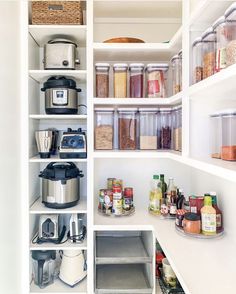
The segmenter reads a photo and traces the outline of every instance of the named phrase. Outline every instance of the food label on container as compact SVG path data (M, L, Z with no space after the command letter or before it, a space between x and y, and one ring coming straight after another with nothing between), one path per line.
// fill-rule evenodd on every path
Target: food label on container
M127 211L131 209L133 205L133 201L131 197L127 197L129 198L124 198L123 201L123 209Z
M218 49L216 55L217 53L216 60L216 70L219 71L224 68L226 67L226 48L220 48L222 49Z
M122 199L120 200L113 200L113 213L116 215L122 215L123 210L122 203Z
M223 225L222 224L221 214L217 214L216 217L216 224L217 228L219 228Z
M190 208L190 212L195 213L197 213L197 207L195 206L191 206Z
M148 80L148 93L149 95L153 95L160 92L160 85L158 80Z
M104 201L107 207L108 205L108 207L111 206L112 206L112 202L110 196L109 195L105 195L104 200Z
M175 204L171 204L170 207L170 213L171 215L175 215L176 213L176 211L177 209Z
M203 213L201 214L202 220L202 231L208 233L215 233L216 231L216 214Z
M53 90L53 105L62 105L60 106L64 105L64 106L68 104L67 90Z

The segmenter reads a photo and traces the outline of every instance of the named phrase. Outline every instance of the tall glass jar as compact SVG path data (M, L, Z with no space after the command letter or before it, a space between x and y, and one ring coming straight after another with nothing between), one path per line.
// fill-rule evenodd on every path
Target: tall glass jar
M180 92L181 90L181 61L178 55L174 55L171 60L172 76L172 94L174 95Z
M182 91L182 73L183 66L182 62L183 64L182 53L182 48L178 53L178 54L180 61L180 91Z
M236 161L236 109L230 109L222 113L222 141L221 158L224 160L232 161Z
M178 151L182 151L182 107L181 105L179 106L173 107L172 112L172 142L173 150Z
M169 67L168 64L152 63L153 64L148 64L146 69L147 71L147 94L148 98L164 98L167 96L166 89L166 74Z
M122 150L133 150L137 149L137 108L118 108L118 125L119 149Z
M210 115L211 128L210 129L210 134L211 152L211 157L220 159L221 157L222 136L222 118L220 112L216 112Z
M132 63L129 68L130 72L130 98L142 98L143 96L143 91L144 73L144 64L140 63Z
M105 98L109 97L109 73L110 65L107 63L97 63L95 64L96 76L96 97L99 98Z
M222 16L216 20L212 27L216 33L216 72L218 72L226 67L226 48L228 41L227 30L226 25L226 21L224 16Z
M193 83L197 83L201 81L203 78L203 59L203 44L202 39L203 38L199 37L195 39L192 45L193 55L193 64L192 62L193 70L193 75L192 80L193 78Z
M215 72L215 66L216 46L216 33L211 26L202 34L203 48L203 79L204 79L214 74Z
M236 4L235 2L225 11L226 27L227 33L227 37L228 41L226 47L226 65L229 66L236 63Z
M139 109L140 117L139 115L140 127L139 142L139 146L141 150L145 149L146 150L156 150L157 148L157 143L158 139L157 134L157 116L158 108L141 108Z
M114 86L113 84L114 90L114 97L117 98L126 98L127 96L127 77L128 65L124 63L118 63L113 65L113 71L114 75L113 78Z
M163 149L171 149L171 138L172 118L172 109L170 108L161 108L160 111L160 148Z
M98 150L112 150L113 148L114 127L114 109L112 108L95 108L95 149Z

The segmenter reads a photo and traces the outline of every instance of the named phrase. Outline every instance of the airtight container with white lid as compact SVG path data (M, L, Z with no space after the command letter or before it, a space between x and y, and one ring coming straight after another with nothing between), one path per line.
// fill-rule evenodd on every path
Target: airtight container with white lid
M96 76L96 97L99 98L105 98L109 97L109 73L110 65L107 63L97 63L95 64Z
M114 96L116 98L127 98L127 78L128 68L128 64L124 63L117 63L113 65L113 78Z
M202 35L203 47L203 79L204 79L214 74L215 72L215 66L216 46L216 33L213 29L213 27L209 27Z
M236 161L236 109L226 109L228 110L221 111L222 121L222 140L221 157L223 160Z
M133 63L129 65L130 77L130 98L142 98L143 96L143 92L144 74L144 64L140 63Z
M211 124L210 131L210 135L211 153L211 157L220 159L221 157L222 138L222 121L221 112L215 112L210 115L210 120Z
M193 55L193 60L192 64L193 70L193 76L192 78L194 83L200 82L203 78L203 62L202 58L203 50L202 52L203 46L202 38L200 37L199 37L195 39L192 45Z
M225 12L226 25L227 29L227 36L228 40L226 48L226 65L229 66L236 63L236 2L234 2Z

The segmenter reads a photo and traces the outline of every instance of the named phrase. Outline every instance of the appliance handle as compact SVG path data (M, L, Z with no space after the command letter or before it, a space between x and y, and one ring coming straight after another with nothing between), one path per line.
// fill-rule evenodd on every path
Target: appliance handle
M82 92L82 89L78 88L76 88L77 93L78 92Z
M46 260L38 260L38 283L40 287L40 289L43 285L43 268L45 261Z

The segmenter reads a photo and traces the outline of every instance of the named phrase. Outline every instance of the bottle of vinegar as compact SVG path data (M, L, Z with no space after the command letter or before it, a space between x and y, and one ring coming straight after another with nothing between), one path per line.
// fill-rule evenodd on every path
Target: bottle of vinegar
M157 215L161 214L160 213L161 200L162 196L162 192L159 186L159 177L158 175L154 175L153 178L151 185L151 189L149 199L149 210L153 213Z

